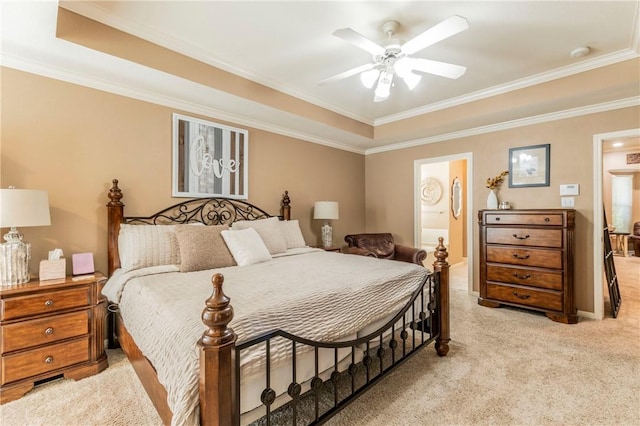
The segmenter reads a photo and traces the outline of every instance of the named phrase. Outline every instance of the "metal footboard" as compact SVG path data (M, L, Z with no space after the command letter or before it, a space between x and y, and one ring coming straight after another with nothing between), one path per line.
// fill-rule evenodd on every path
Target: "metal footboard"
M422 348L438 338L440 334L438 305L440 273L436 272L428 275L414 292L401 311L383 325L366 335L354 339L336 342L321 342L309 340L280 330L272 331L235 345L235 395L236 407L235 424L241 424L240 410L242 371L240 367L241 356L244 351L259 346L265 353L264 387L260 396L261 405L264 415L250 424L255 425L309 425L322 424ZM279 397L274 387L272 373L277 363L291 364L288 372L291 381ZM313 374L304 378L298 367L302 356L313 357ZM286 361L273 361L274 344L288 349L289 355ZM333 362L327 366L326 356L333 358ZM325 355L325 362L321 362L321 355Z

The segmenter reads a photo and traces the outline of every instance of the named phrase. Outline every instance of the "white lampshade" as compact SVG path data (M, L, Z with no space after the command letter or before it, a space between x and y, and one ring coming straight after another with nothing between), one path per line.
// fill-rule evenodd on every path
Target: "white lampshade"
M16 227L47 226L51 224L48 197L48 192L43 190L15 189L12 188L8 189L0 189L0 227Z
M339 211L338 202L328 201L321 201L315 202L314 209L314 219L319 219L332 220L339 219Z

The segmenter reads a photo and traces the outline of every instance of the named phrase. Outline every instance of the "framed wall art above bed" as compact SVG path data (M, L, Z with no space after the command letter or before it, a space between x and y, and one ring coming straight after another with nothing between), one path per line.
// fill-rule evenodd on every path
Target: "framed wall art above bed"
M248 131L199 119L173 113L173 169L172 196L177 197L199 198L220 196L236 199L248 199Z

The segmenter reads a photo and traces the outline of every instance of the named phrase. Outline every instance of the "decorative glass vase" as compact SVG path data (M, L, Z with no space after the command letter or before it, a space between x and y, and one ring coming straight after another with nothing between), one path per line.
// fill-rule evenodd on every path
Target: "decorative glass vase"
M487 199L487 209L491 209L494 210L498 208L498 199L494 189L491 189Z

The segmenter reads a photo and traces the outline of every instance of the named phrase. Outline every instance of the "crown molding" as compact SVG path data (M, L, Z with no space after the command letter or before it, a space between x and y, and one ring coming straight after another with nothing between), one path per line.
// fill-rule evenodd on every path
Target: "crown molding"
M448 133L380 147L365 150L365 155L368 155L397 150L450 140L521 127L570 118L591 114L631 107L640 106L640 96L596 104L519 119Z

